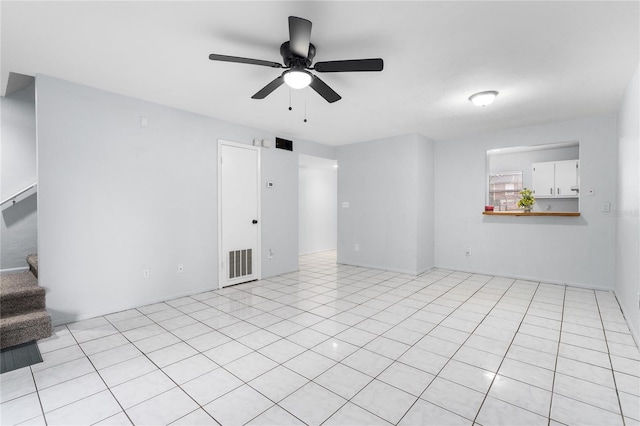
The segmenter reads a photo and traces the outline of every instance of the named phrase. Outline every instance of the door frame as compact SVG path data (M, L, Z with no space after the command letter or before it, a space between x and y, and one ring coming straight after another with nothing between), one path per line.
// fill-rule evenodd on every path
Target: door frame
M223 145L241 149L247 149L255 151L257 155L257 183L257 221L258 231L256 253L256 276L259 281L261 278L261 227L262 223L261 216L261 153L260 148L252 145L245 144L218 139L217 154L217 198L218 208L217 206L218 215L217 219L218 225L218 289L222 289L224 280L224 269L223 265L226 260L223 253L222 232L223 225L222 220L222 152L221 148Z

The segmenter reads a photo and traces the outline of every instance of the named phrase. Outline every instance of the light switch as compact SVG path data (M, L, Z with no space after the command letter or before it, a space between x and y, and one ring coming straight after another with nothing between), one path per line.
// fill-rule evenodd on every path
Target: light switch
M610 212L611 203L607 202L602 204L602 212Z

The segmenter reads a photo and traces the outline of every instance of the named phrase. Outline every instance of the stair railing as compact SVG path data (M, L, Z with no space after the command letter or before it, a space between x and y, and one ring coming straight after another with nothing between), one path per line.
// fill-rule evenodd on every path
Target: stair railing
M0 202L0 207L11 200L14 205L16 202L17 197L37 186L37 182L34 182L34 183L19 191L12 195L12 196L8 197Z

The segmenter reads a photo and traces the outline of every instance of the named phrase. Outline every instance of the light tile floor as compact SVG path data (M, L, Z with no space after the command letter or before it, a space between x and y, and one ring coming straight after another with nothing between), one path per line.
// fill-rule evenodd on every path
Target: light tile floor
M418 277L336 264L334 252L301 257L299 272L216 291L212 291L57 327L54 336L38 343L45 362L1 375L1 425L26 424L70 425L74 424L277 425L389 425L472 425L640 425L640 355L613 293L435 269Z

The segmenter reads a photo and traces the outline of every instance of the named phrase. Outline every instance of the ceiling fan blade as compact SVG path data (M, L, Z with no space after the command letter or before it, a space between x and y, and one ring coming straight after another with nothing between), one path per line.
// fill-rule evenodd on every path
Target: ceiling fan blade
M215 61L231 62L248 64L265 66L275 68L282 68L282 65L279 63L261 60L248 58L239 57L223 55L214 54L210 54L208 59Z
M310 87L323 97L327 102L332 103L337 101L341 99L341 96L338 94L319 78L317 76L313 76L312 82L310 83Z
M305 19L293 16L289 16L290 49L293 54L304 59L308 57L312 23Z
M279 76L269 83L255 94L252 97L252 99L263 99L284 83L284 80L282 76Z
M341 60L335 61L318 62L314 66L314 70L318 72L351 72L374 71L383 71L383 60L379 58L374 59Z

